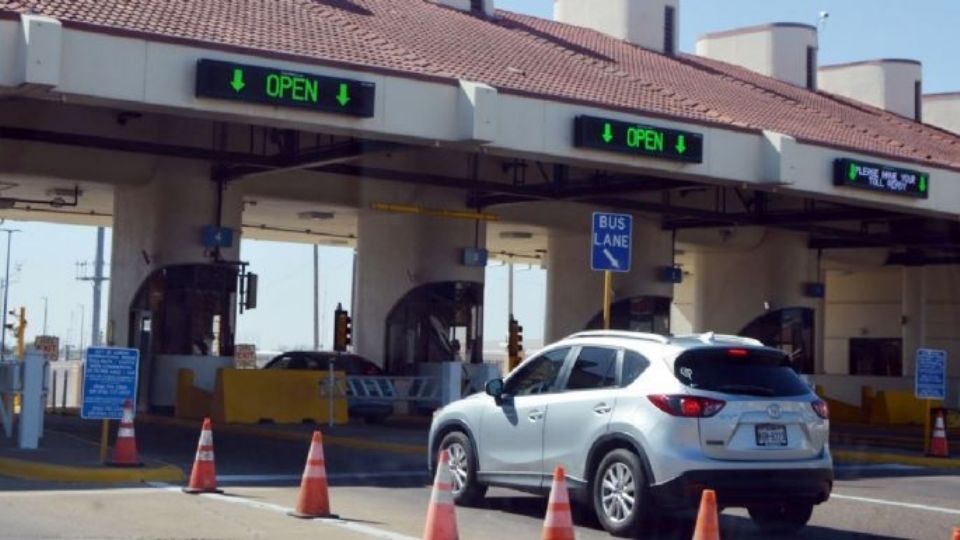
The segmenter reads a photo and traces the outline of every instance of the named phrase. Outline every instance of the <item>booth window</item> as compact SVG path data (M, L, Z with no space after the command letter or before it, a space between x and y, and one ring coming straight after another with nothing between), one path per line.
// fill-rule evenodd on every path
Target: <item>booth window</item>
M757 339L768 346L780 349L789 356L794 369L799 373L812 374L815 366L814 343L814 309L794 307L770 312L757 318L741 331L740 335Z
M899 377L903 375L902 362L902 338L850 338L849 343L849 375L866 375Z

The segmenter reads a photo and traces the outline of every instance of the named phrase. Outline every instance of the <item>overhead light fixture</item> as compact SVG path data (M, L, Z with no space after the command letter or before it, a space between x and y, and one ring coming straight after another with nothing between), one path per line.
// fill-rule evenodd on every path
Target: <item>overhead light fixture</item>
M314 220L319 221L330 220L335 217L335 213L326 211L306 211L298 213L299 219L306 220Z
M510 239L521 240L532 239L534 235L530 232L524 231L504 231L499 233L499 237L502 239Z

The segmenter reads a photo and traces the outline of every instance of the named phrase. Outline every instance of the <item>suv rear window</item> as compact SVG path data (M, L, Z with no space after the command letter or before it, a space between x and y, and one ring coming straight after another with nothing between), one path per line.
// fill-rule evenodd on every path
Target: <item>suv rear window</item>
M680 382L695 389L733 394L763 397L782 397L803 395L811 391L793 369L787 356L782 352L739 348L708 348L690 350L680 355L675 362L675 375Z

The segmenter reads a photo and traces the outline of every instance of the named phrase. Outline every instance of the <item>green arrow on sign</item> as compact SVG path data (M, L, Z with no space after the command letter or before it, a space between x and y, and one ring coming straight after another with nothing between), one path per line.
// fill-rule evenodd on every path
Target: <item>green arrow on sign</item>
M603 140L607 143L609 143L614 139L613 133L613 129L611 123L605 123L604 127L604 131L602 135Z
M922 193L926 193L928 186L928 182L927 175L925 174L921 174L923 175L920 175L919 187L919 191Z
M349 95L348 83L340 83L339 88L339 94L335 97L341 106L346 106L351 99Z
M239 93L245 86L244 79L244 74L242 69L233 69L233 78L230 84L235 91Z
M676 151L680 154L684 154L687 148L685 141L685 135L678 135L678 139L676 145Z
M858 172L856 164L852 163L851 163L849 167L848 175L850 180L853 181L857 180Z

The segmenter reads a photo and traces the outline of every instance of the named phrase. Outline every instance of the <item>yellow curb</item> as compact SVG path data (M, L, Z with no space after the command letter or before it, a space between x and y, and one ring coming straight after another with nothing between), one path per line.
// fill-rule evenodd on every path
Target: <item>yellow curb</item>
M392 453L402 454L425 455L427 451L426 445L422 445L376 441L361 438L323 435L323 441L327 445L353 449L370 450L377 450ZM275 440L292 441L298 442L302 441L309 442L312 436L310 432L283 431L267 428L254 426L230 424L217 424L213 430L227 433L247 435ZM147 423L151 423L185 427L200 427L202 423L198 421L166 417L141 415L137 419Z
M930 457L868 452L834 450L832 453L835 460L843 462L853 462L887 464L896 464L934 468L960 469L960 460L956 459Z
M132 483L155 482L181 482L185 479L183 471L173 465L166 465L158 467L130 468L111 468L75 467L43 463L32 461L4 458L0 458L0 475L24 480L39 481L91 483Z

